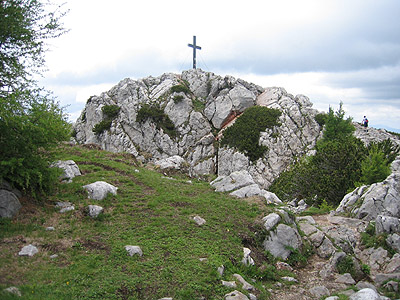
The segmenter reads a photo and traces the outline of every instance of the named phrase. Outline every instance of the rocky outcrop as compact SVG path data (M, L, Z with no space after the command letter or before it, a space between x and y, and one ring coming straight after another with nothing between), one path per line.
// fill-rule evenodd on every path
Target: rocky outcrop
M180 156L184 160L190 176L198 176L216 173L220 176L227 176L236 171L247 170L260 188L265 190L272 183L273 179L291 163L294 157L308 153L313 147L321 132L321 128L314 120L317 111L311 108L312 104L307 97L301 95L295 97L289 94L282 88L264 88L230 76L223 77L197 69L183 72L181 75L168 73L156 78L150 77L138 80L124 79L109 91L90 98L75 125L76 139L78 143L92 143L100 145L103 149L115 152L129 152L142 162L154 162ZM280 125L261 133L259 143L269 148L264 157L253 163L243 154L227 147L219 149L216 137L218 131L248 108L255 105L260 105L278 109L283 113L279 119ZM138 112L144 104L157 105L171 120L175 128L175 135L168 132L150 119L137 121ZM98 133L93 132L94 126L107 117L101 108L116 104L120 109L118 114L112 119L110 128ZM184 88L177 89L176 85Z
M0 183L0 218L12 218L18 213L22 206L19 200L21 196L21 192L17 190L12 188L6 181Z

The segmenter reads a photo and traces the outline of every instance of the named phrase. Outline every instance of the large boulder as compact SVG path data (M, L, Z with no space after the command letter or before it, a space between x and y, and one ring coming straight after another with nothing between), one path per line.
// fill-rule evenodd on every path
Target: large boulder
M15 194L10 191L1 189L3 190L0 190L0 217L5 218L12 218L17 214L21 207L22 207L18 198Z
M106 182L102 181L98 181L84 186L82 187L86 190L87 190L89 199L98 200L102 200L107 197L108 193L109 194L117 195L117 190L118 188Z
M363 186L356 189L344 197L337 209L336 212L341 213L345 212L350 213L357 218L362 219L367 221L376 220L378 215L397 218L400 218L400 198L400 173L397 169L398 159L392 163L392 172L383 182L375 183L369 186Z
M72 179L77 176L80 176L81 174L80 170L76 163L72 160L62 161L61 160L54 162L51 166L53 167L57 167L63 170L63 174L60 176L60 180L68 182L72 182Z
M265 250L270 252L274 257L278 257L283 259L287 259L293 251L290 249L299 249L302 244L302 240L297 230L296 229L284 224L279 224L275 231L271 231L264 241L263 246Z

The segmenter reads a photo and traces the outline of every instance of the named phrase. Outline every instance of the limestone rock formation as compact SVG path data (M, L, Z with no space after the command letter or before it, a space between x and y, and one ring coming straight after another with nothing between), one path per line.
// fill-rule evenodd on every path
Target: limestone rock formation
M296 156L308 153L313 147L322 130L314 119L317 111L312 108L312 104L307 97L300 95L295 97L289 94L282 88L264 88L230 76L223 77L198 69L176 74L167 73L156 78L152 77L136 80L124 79L109 91L89 98L81 115L75 123L76 141L82 144L92 143L100 145L105 150L116 152L129 152L142 162L153 162L178 156L185 160L190 176L199 176L217 173L220 176L227 176L236 171L243 170L248 171L260 189L266 189L272 182L274 178L288 166ZM278 109L283 113L279 119L280 125L261 133L259 142L269 148L264 157L253 163L242 153L228 147L218 149L217 131L222 129L245 110L253 105L260 105ZM137 119L144 105L152 108L158 107L159 111L173 123L173 130L168 130L153 117ZM108 106L116 106L120 108L118 114L110 119L103 110ZM95 133L92 128L103 120L110 122L110 127Z

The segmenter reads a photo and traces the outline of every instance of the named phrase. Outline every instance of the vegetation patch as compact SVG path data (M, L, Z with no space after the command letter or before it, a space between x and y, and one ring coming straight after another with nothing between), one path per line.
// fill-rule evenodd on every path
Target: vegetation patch
M197 98L192 99L192 102L194 110L198 112L202 112L203 111L205 107L205 103L196 97Z
M176 130L174 124L169 117L159 105L155 104L150 105L148 104L143 104L139 110L137 114L136 121L142 123L149 119L155 123L157 128L161 129L171 137L176 137Z
M245 110L242 115L238 118L234 124L226 129L221 143L222 146L227 145L236 149L248 156L251 161L253 162L262 157L267 150L266 146L259 145L260 132L264 131L268 128L271 128L279 125L278 118L281 114L280 110L259 106L254 106Z
M95 134L100 134L106 130L110 129L111 127L112 122L117 116L120 110L120 107L116 105L104 105L102 108L103 116L104 114L104 119L95 125L92 130Z
M190 94L191 92L188 86L184 84L180 84L172 86L170 90L172 94L173 93L178 93L182 92L186 94Z

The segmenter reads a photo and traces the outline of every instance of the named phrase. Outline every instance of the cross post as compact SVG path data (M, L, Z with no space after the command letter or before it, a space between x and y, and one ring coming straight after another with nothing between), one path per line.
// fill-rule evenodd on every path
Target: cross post
M193 69L196 69L196 49L201 50L201 47L196 45L196 36L193 36L193 44L188 44L189 47L193 48Z

